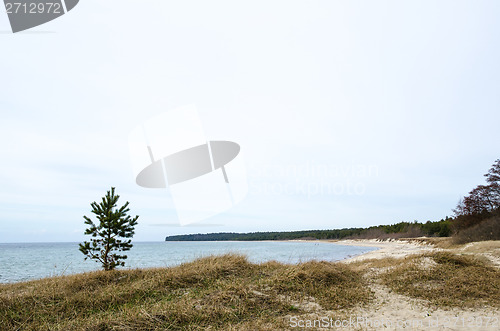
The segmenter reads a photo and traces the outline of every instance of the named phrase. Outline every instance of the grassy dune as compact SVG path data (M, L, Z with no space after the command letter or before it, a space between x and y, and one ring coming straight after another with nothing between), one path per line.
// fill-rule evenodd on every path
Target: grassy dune
M428 304L454 307L484 305L500 307L500 271L478 259L439 252L400 259L374 260L350 264L319 262L309 262L296 265L286 265L274 262L259 264L249 263L244 256L230 255L204 258L172 268L165 268L87 273L5 285L0 285L0 324L3 330L204 330L208 328L230 330L254 330L289 329L290 316L306 315L316 310L342 316L359 307L369 307L375 295L368 283L375 277L392 290L407 296L427 300ZM374 268L380 271L374 275Z
M375 268L380 271L377 276L380 283L397 293L413 298L425 300L429 306L440 307L478 308L488 306L500 308L500 270L491 265L482 258L469 255L459 255L444 251L410 256L403 259L391 259L391 258L358 262L351 266L358 270L367 270Z
M134 330L169 329L204 329L210 326L215 328L254 329L285 326L282 316L300 313L300 300L305 297L314 297L321 304L332 309L346 308L369 301L370 291L364 286L361 273L350 270L346 265L321 262L310 262L298 265L285 265L273 262L258 265L249 263L244 256L232 255L224 256L203 258L177 267L125 271L95 272L0 286L0 325L9 329L41 330L45 329L66 330L70 329L107 330L115 329Z

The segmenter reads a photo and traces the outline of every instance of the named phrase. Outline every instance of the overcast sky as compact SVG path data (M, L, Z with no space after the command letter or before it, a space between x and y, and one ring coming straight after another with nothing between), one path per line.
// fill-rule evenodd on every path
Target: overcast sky
M22 33L11 34L7 15L0 12L0 242L83 241L83 215L90 215L90 205L114 185L123 202L130 201L131 214L140 216L134 239L156 241L173 234L214 232L325 229L441 219L450 214L458 199L483 180L483 175L500 155L500 129L500 1L274 1L177 1L83 0L71 12L51 22ZM231 140L240 144L248 173L249 193L245 200L229 211L197 224L180 228L168 190L142 188L135 184L128 147L128 134L139 123L162 112L189 104L196 105L209 140Z

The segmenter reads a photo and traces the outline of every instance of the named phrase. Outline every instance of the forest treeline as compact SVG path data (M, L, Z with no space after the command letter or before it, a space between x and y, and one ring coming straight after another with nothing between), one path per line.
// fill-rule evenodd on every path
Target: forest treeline
M367 228L350 228L326 230L306 230L302 231L270 232L234 233L218 233L200 234L178 235L165 237L165 241L248 241L271 240L315 239L333 239L385 237L383 238L412 237L425 235L430 236L449 236L450 232L450 217L436 222L429 221L425 223L413 222L402 222L390 225L380 225Z
M457 208L453 209L454 216L436 221L429 221L422 223L417 221L411 222L401 222L389 225L381 225L364 228L349 228L325 230L314 230L275 232L227 233L194 234L167 236L164 241L245 241L268 240L317 239L361 239L378 238L382 239L395 238L407 238L423 236L434 237L444 237L453 236L456 243L486 240L500 240L500 159L498 159L484 176L486 177L486 184L477 186L458 202Z

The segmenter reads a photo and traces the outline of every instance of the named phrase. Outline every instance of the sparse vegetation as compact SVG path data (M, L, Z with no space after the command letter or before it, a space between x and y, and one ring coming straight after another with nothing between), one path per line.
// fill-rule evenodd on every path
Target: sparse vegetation
M447 252L438 252L430 254L416 255L407 257L381 276L384 284L398 293L424 300L435 306L462 307L476 307L486 304L496 307L500 307L500 271L480 260L471 256L458 255Z

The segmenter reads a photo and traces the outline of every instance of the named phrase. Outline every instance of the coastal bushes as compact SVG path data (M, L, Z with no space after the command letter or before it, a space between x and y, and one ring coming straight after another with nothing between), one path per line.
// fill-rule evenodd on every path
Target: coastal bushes
M500 240L500 159L498 158L485 175L486 179L486 185L479 185L468 193L469 194L462 198L454 210L455 214L452 225L452 229L454 233L454 242L459 244L468 242L486 240Z
M463 229L462 231L458 232L454 238L453 242L457 244L462 244L477 241L500 240L500 216L495 216L487 219L468 228Z

